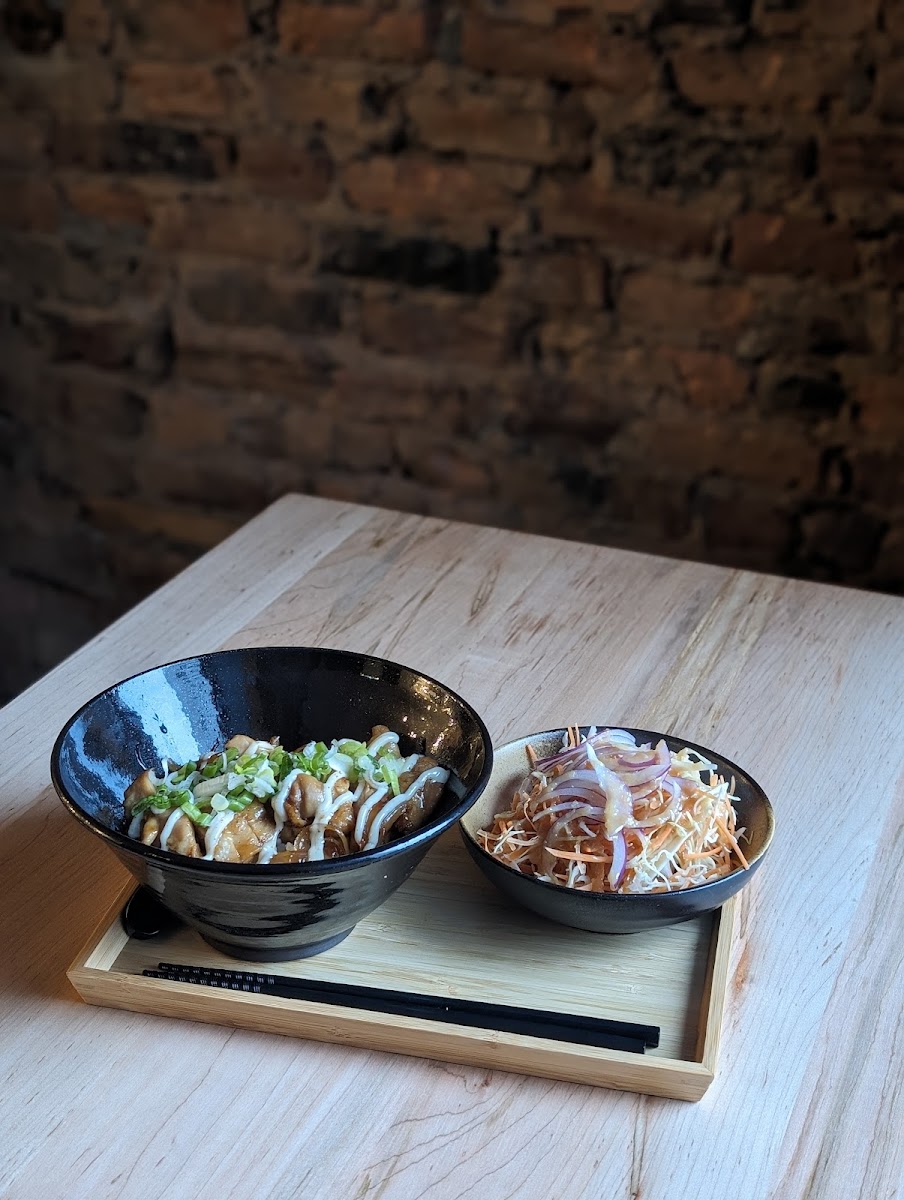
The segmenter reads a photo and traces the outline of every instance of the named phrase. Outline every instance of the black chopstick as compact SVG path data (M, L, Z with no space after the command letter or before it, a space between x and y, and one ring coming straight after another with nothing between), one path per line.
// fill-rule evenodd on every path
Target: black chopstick
M646 1047L658 1047L660 1028L616 1020L534 1010L485 1002L314 980L305 980L265 973L225 970L173 963L159 963L159 970L146 969L142 972L145 977L210 986L284 998L318 1002L518 1034L642 1054Z

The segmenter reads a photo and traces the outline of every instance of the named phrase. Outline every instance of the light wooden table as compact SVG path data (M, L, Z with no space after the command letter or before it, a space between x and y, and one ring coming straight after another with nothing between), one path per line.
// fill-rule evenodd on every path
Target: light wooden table
M303 1197L351 1200L623 1197L627 1200L821 1200L904 1196L904 781L904 605L899 599L297 497L285 497L10 704L2 714L0 853L3 911L0 963L0 1197L6 1198ZM698 1105L86 1006L75 996L64 973L90 931L127 879L109 852L68 817L49 786L48 759L55 733L79 703L123 676L167 660L219 647L279 643L313 644L370 651L422 669L460 691L482 712L496 741L571 722L616 722L680 733L748 766L773 798L779 830L766 864L742 897L718 1076Z

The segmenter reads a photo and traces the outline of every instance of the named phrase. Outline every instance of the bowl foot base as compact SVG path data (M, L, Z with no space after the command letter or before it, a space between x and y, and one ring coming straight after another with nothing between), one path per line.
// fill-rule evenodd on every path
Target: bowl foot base
M314 956L331 949L345 939L353 930L349 929L334 936L298 947L259 948L240 947L203 935L205 941L212 947L221 953L235 959L258 962L273 962L297 960Z

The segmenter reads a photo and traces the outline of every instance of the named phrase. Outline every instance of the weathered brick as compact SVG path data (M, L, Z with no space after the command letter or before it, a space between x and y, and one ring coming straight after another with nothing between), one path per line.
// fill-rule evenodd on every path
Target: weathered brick
M29 323L45 348L50 362L81 362L101 368L131 368L141 375L151 379L163 377L169 369L171 354L170 337L166 313L157 306L141 307L134 305L114 313L106 309L97 310L56 305L29 316Z
M409 93L405 107L413 122L420 142L441 151L459 151L540 164L579 163L588 155L590 126L587 117L576 109L545 112L533 110L517 105L507 108L494 93L480 94L465 91L441 92L421 88Z
M904 42L904 0L884 0L882 7L883 24L886 30L895 42Z
M562 14L593 8L594 13L618 16L637 16L656 6L657 0L595 0L591 3L577 3L573 0L477 0L475 7L486 15L494 18L540 26L554 26Z
M739 366L734 359L722 353L665 347L660 350L661 357L673 365L688 403L694 409L711 413L721 413L742 408L748 397L750 386L750 373Z
M66 45L72 52L79 53L88 50L104 51L108 48L112 39L113 29L112 13L104 0L67 0L64 17Z
M821 176L829 185L854 188L873 188L884 193L888 189L904 190L904 137L883 133L857 136L830 138L821 154Z
M712 223L691 207L683 208L666 200L650 199L642 195L604 187L588 175L545 179L540 189L538 203L544 232L561 236L589 237L604 245L624 250L675 257L708 254L713 245L714 231Z
M625 422L626 408L618 381L613 385L612 376L598 377L591 382L576 380L570 376L532 371L528 378L516 377L505 384L507 399L503 423L506 433L518 438L528 437L538 444L564 443L572 448L577 444L594 447L607 444ZM524 481L526 491L519 499L527 501L532 484L516 460L514 469ZM508 473L502 462L497 476L502 480ZM511 493L512 481L508 480L507 488Z
M149 453L136 463L137 487L149 501L174 504L182 508L198 508L205 512L210 509L212 496L216 498L216 512L227 520L235 520L237 524L248 520L279 495L271 479L271 461L258 462L256 454L247 452L236 437L229 442L229 453L222 453L222 440L200 448L190 456L175 451L166 456ZM276 424L270 421L271 442L275 442L274 431Z
M867 0L853 5L846 0L803 0L792 4L776 3L772 0L759 0L754 6L753 23L765 36L784 36L797 34L836 37L852 37L876 26L881 0Z
M336 415L341 424L353 417L396 424L403 422L422 422L428 418L435 429L442 430L446 436L459 435L464 428L466 404L471 393L451 376L449 364L444 363L435 371L430 363L386 357L368 353L355 362L344 361L336 373L333 385L325 399L325 406Z
M753 298L748 288L723 284L705 284L686 281L678 277L652 271L634 271L626 277L617 300L617 311L622 322L626 325L644 329L646 333L667 334L692 342L703 341L731 342L751 319L754 309Z
M678 89L688 101L700 107L770 109L785 111L815 112L824 98L841 95L851 69L852 52L845 47L836 50L818 45L805 46L777 42L763 45L752 44L739 51L718 48L700 49L690 46L677 49L671 57Z
M20 635L8 638L1 684L5 699L10 699L47 670L87 641L118 613L115 606L108 601L100 606L96 599L77 595L71 591L49 586L33 576L23 577L4 567L0 576L0 620L6 630L18 630Z
M463 447L452 446L440 439L430 430L414 426L399 426L395 432L395 443L398 456L403 466L413 477L432 487L447 488L461 496L486 494L492 487L492 476L486 465L478 461L471 455L465 455Z
M278 16L280 47L284 52L309 57L356 58L408 62L417 62L427 56L427 46L425 20L423 13L416 9L408 11L381 10L368 5L299 3L295 0L289 0L282 7Z
M321 236L319 263L321 270L352 276L393 281L413 287L432 287L451 292L478 295L491 290L499 274L498 257L495 249L488 246L469 248L440 239L414 238L393 238L380 230L328 229Z
M436 298L430 299L375 295L362 298L360 315L362 338L365 344L385 353L459 361L485 366L498 366L511 359L516 352L521 326L520 314L495 305Z
M869 572L872 586L900 594L904 589L904 530L894 525L885 535L880 544L873 569Z
M226 326L270 326L294 334L320 334L334 332L341 326L341 302L335 289L306 282L297 282L291 277L270 281L252 268L245 270L232 268L194 273L187 279L186 290L189 303L204 320Z
M466 12L463 21L461 50L462 62L473 68L503 75L526 76L578 84L595 84L620 95L638 95L655 81L656 67L650 51L642 41L601 32L595 23L582 18L568 19L552 29L540 29L510 22L487 19L474 12Z
M42 162L47 138L47 134L43 121L27 118L17 113L0 112L0 168L13 167L33 167Z
M527 247L522 256L507 260L503 280L506 291L550 308L572 309L576 308L597 309L605 307L608 301L608 268L605 260L594 247L584 247L571 251L552 251Z
M189 6L178 0L154 0L153 4L142 0L126 0L122 19L131 45L143 52L151 52L160 58L206 58L236 49L248 36L246 17L242 0L193 0Z
M143 175L164 174L188 180L210 180L225 172L229 163L229 145L222 135L205 133L141 122L124 122L99 125L60 125L55 128L51 149L53 160L61 166Z
M860 381L855 389L855 401L859 424L869 433L887 438L904 438L904 376L872 375Z
M318 394L328 385L335 365L331 353L320 338L295 336L272 327L234 325L229 327L229 337L224 340L223 326L209 323L198 316L185 300L180 299L173 305L174 375L190 382L231 391L297 396ZM207 270L195 277L209 280L213 274Z
M847 402L847 394L838 372L830 367L822 369L804 364L790 364L772 361L760 372L759 387L763 405L767 412L790 416L816 423L836 420Z
M899 234L888 239L882 245L877 258L878 265L885 278L894 285L904 284L904 235Z
M133 443L145 433L148 402L144 391L139 387L104 372L78 366L56 369L48 378L48 387L54 392L57 418L62 428L71 430L77 426L80 433L89 438L101 435Z
M90 174L74 175L70 174L62 178L62 190L67 206L81 215L109 224L121 224L143 227L150 221L148 204L143 194L130 184L120 179Z
M309 65L307 70L281 65L266 66L257 72L255 80L264 108L274 120L304 127L319 126L342 133L363 145L381 144L400 130L403 118L397 92L402 80L396 75L399 70L358 63L337 62L327 65L318 62L316 71Z
M116 99L116 79L110 60L102 55L76 59L54 53L45 57L15 57L7 54L2 63L3 97L14 108L30 114L51 114L64 121L75 118L84 122L98 120L113 107Z
M241 521L234 516L224 516L194 511L181 507L159 503L155 504L137 499L113 497L86 496L85 506L101 529L117 532L159 535L181 544L203 549L210 548L233 532Z
M784 560L793 542L793 526L790 514L780 499L759 489L741 485L730 480L716 478L703 481L698 500L702 521L704 544L708 555L754 568L764 568L769 564Z
M877 351L885 338L882 304L875 312L871 296L856 289L846 292L818 288L811 280L797 282L775 279L769 281L769 287L757 287L758 303L756 317L737 344L738 353L745 359L760 360L772 357L782 358L811 356L830 357L844 353L865 354Z
M329 194L334 173L333 163L325 146L319 138L294 139L263 135L249 135L239 139L236 171L255 191L305 203L317 204Z
M857 248L849 229L806 217L763 213L749 213L737 218L732 224L731 263L738 270L749 273L816 274L833 281L849 279L856 274L858 267Z
M880 116L887 120L897 122L904 121L904 58L898 58L881 64L877 73L876 88L876 108Z
M352 207L360 211L413 220L467 223L476 219L491 222L511 216L513 192L521 182L517 172L494 171L471 164L441 161L411 155L397 158L379 157L351 163L345 168L342 178L343 191Z
M850 468L850 492L853 497L866 503L880 506L886 511L900 510L901 492L901 455L896 443L892 441L891 445L854 447L847 451Z
M38 2L31 3L13 2L5 4L3 15L3 35L15 49L29 55L46 55L63 35L62 13L54 6Z
M222 73L205 65L190 63L152 62L136 62L126 68L123 86L123 115L131 120L184 118L213 119L226 116L227 111L227 92Z
M163 250L239 257L291 266L302 262L308 257L310 237L307 225L292 205L228 196L217 197L186 194L162 202L155 210L150 243Z
M57 192L51 180L45 177L29 174L1 173L0 178L0 226L26 231L52 231L57 227L59 216L59 202Z
M800 519L801 545L798 554L805 560L813 560L841 573L856 573L867 569L873 565L882 539L887 529L887 523L865 510L843 501L815 506Z
M121 300L159 295L165 286L165 276L152 264L136 259L136 247L129 242L122 244L108 231L96 249L83 246L69 246L59 238L16 235L0 237L0 258L11 273L12 279L9 287L4 289L6 296L28 306L37 300L52 302L59 300L78 305L109 307Z

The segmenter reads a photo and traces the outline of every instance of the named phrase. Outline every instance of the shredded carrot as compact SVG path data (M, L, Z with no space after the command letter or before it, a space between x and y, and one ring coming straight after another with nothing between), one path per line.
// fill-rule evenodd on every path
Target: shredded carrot
M602 856L574 851L562 850L546 846L545 851L557 858L573 861L588 863L606 863L611 861L611 856Z

